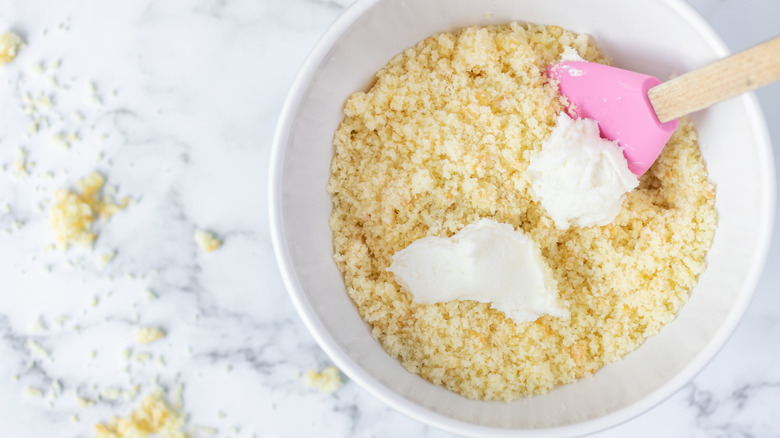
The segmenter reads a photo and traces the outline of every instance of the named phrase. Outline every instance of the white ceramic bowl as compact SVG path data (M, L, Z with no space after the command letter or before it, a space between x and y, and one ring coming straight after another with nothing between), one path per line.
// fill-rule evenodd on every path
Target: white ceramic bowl
M342 117L342 105L351 92L367 89L375 72L393 56L431 34L467 26L521 21L554 25L591 34L618 66L665 78L688 71L728 54L724 44L695 12L680 0L631 1L619 0L557 0L535 1L499 0L363 0L347 10L318 43L296 79L281 114L272 153L269 190L271 231L279 266L293 302L314 337L344 373L380 399L405 414L445 430L474 436L569 436L590 433L618 424L651 408L683 386L717 353L737 324L751 296L767 253L773 220L775 179L770 144L762 115L754 95L740 96L692 116L700 134L700 145L717 192L718 227L705 272L676 320L621 361L604 367L593 377L555 389L545 395L507 403L468 400L405 371L372 337L345 292L342 278L332 259L332 237L327 223L332 204L325 189L333 150L331 139Z

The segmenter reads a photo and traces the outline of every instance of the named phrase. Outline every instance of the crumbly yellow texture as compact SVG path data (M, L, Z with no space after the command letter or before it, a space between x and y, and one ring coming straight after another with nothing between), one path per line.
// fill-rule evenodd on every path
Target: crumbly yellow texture
M50 227L58 247L64 249L73 244L80 244L84 246L91 246L97 237L91 229L97 216L105 220L121 209L125 208L129 203L129 198L125 197L120 204L115 203L110 197L105 197L98 196L105 181L101 174L94 172L78 182L79 193L64 189L56 191L52 205L49 218Z
M116 255L116 251L111 251L101 255L96 258L96 264L98 268L103 269L110 263L112 262Z
M342 380L337 367L331 366L319 373L314 370L309 370L305 376L305 386L312 388L316 388L325 393L331 393L342 387Z
M586 61L607 62L590 38L554 27L512 24L433 35L397 56L377 73L377 79L370 91L354 93L344 106L345 117L334 137L335 151L328 188L335 208L329 221L334 235L334 259L343 274L347 292L383 347L409 371L472 399L507 400L541 393L591 374L605 364L621 358L675 317L705 266L704 259L715 231L714 188L708 180L693 124L685 118L653 167L642 177L638 188L629 193L617 218L607 226L559 230L532 196L526 170L531 153L539 151L565 104L556 87L545 79L544 68L558 59L565 45L574 47ZM479 218L491 218L523 230L539 244L559 286L560 299L571 312L569 319L544 316L533 322L517 324L485 303L458 301L429 305L417 304L399 288L388 268L393 254L424 236L450 236Z
M165 337L165 333L160 329L156 327L140 327L136 332L136 339L139 344L147 344L163 338Z
M207 231L201 230L197 230L194 235L194 238L200 250L204 252L210 252L215 250L219 248L222 243L214 234Z
M13 32L6 32L0 35L0 66L9 63L15 59L23 44L21 38Z
M22 391L23 395L27 397L32 398L42 397L43 395L43 391L42 391L38 388L30 386L25 386Z
M186 415L174 409L165 401L163 392L158 390L143 398L140 407L123 418L115 417L103 424L95 424L95 438L146 438L152 436L163 438L187 438L182 429L186 421Z

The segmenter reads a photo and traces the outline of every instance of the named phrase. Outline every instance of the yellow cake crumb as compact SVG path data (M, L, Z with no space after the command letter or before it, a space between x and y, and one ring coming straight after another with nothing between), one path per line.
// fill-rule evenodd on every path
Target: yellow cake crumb
M65 190L58 190L55 195L50 214L50 227L54 234L55 240L59 248L67 248L69 245L77 243L86 246L90 246L94 241L97 235L91 231L94 218L93 211L88 203L86 202L75 193Z
M0 66L9 63L15 59L23 44L22 39L16 34L10 31L0 34Z
M40 344L37 342L32 340L28 340L26 344L29 351L34 355L40 358L45 359L49 359L50 355L48 351Z
M568 103L545 75L546 67L559 60L565 46L573 47L586 61L608 63L591 38L556 27L511 23L506 25L466 28L456 32L433 35L391 59L377 74L371 89L351 95L344 106L344 118L334 136L335 151L328 188L334 205L329 225L333 232L334 259L343 276L347 292L382 347L409 371L471 399L508 400L541 393L592 374L606 364L621 359L673 319L686 300L704 266L717 222L713 192L691 120L684 118L654 166L641 178L639 187L628 194L616 219L607 226L558 230L542 207L533 200L526 171L530 155L538 151ZM433 304L416 304L387 270L394 254L423 236L450 237L468 224L485 217L521 229L538 243L557 283L560 300L572 313L569 319L545 316L528 323L516 323L486 303L464 300Z
M22 391L22 393L25 397L32 398L39 398L43 396L43 391L40 389L36 387L30 386L25 386Z
M305 385L311 388L315 388L325 393L331 393L342 387L342 380L339 371L335 366L332 366L327 368L320 373L312 369L307 372L305 376Z
M130 400L136 397L137 396L140 389L140 385L137 384L132 386L129 390L122 391L122 395L125 400ZM175 403L173 406L175 409L179 409L181 406L181 404L178 405L178 407Z
M180 409L182 405L183 384L179 383L175 387L171 396L172 402L172 406L176 409Z
M201 251L208 252L214 251L220 247L222 243L213 233L207 231L201 230L197 230L194 235L195 241Z
M136 338L137 342L141 344L145 344L150 343L165 337L165 333L160 329L156 327L141 327L136 332Z
M96 265L99 269L104 269L107 265L111 263L116 255L116 251L111 251L101 255L97 257L95 261Z
M38 333L45 332L48 328L48 326L41 315L37 315L33 320L30 326L30 331L34 333Z
M97 236L91 229L97 216L105 220L128 205L129 198L124 198L121 204L117 204L109 197L103 197L99 196L100 191L104 184L104 177L95 171L78 182L79 193L62 189L56 191L50 212L49 224L57 245L61 249L65 249L74 243L89 247L93 244Z
M19 177L24 177L29 176L29 172L32 165L27 160L28 153L25 149L21 148L17 148L16 152L16 156L14 166L16 173Z
M73 395L76 402L76 404L81 408L85 408L91 406L95 404L94 400L89 399L82 397L78 394L77 393Z
M147 302L151 302L157 299L159 297L150 289L146 288L142 290L142 295L145 301Z
M192 432L196 432L207 435L215 435L218 431L216 428L208 426L197 425L193 425L195 426L192 426Z
M139 408L122 418L114 417L107 422L95 425L95 438L147 438L151 436L162 438L187 438L182 429L186 421L186 415L172 408L164 399L163 391L158 390L143 398Z
M102 390L100 394L103 399L110 400L116 400L120 398L122 394L122 389L115 387L107 387Z
M132 357L132 361L136 363L144 364L148 362L148 361L152 359L152 357L151 353L147 352L141 352L134 354Z

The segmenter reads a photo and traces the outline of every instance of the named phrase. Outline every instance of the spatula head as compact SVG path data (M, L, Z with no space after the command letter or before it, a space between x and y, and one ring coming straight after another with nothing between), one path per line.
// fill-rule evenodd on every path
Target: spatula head
M558 81L561 93L575 106L567 111L572 118L589 118L597 121L603 138L615 141L622 147L630 170L639 177L644 174L655 161L663 148L677 127L677 120L661 123L658 119L647 95L648 90L661 82L657 78L642 74L595 63L575 61L565 61L554 65L548 69L548 76Z

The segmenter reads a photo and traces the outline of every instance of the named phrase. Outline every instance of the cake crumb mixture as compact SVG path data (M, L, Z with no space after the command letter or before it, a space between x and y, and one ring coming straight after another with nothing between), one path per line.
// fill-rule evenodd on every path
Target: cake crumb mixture
M527 172L530 157L539 151L567 103L545 76L545 68L558 60L567 45L591 62L608 62L591 39L557 27L514 24L466 28L456 32L433 35L398 55L378 72L370 90L353 94L344 105L345 118L334 135L335 150L328 187L334 207L329 223L333 232L334 258L343 275L347 292L385 350L410 371L471 399L506 400L537 394L590 375L607 363L617 361L671 321L685 302L703 269L716 225L713 188L700 153L693 124L685 118L653 167L640 179L639 186L628 193L614 221L604 226L573 226L561 231L533 197ZM395 253L426 236L448 237L484 217L522 230L538 244L558 286L559 300L570 312L569 319L545 315L533 321L517 323L486 303L459 300L433 304L415 303L387 269Z

